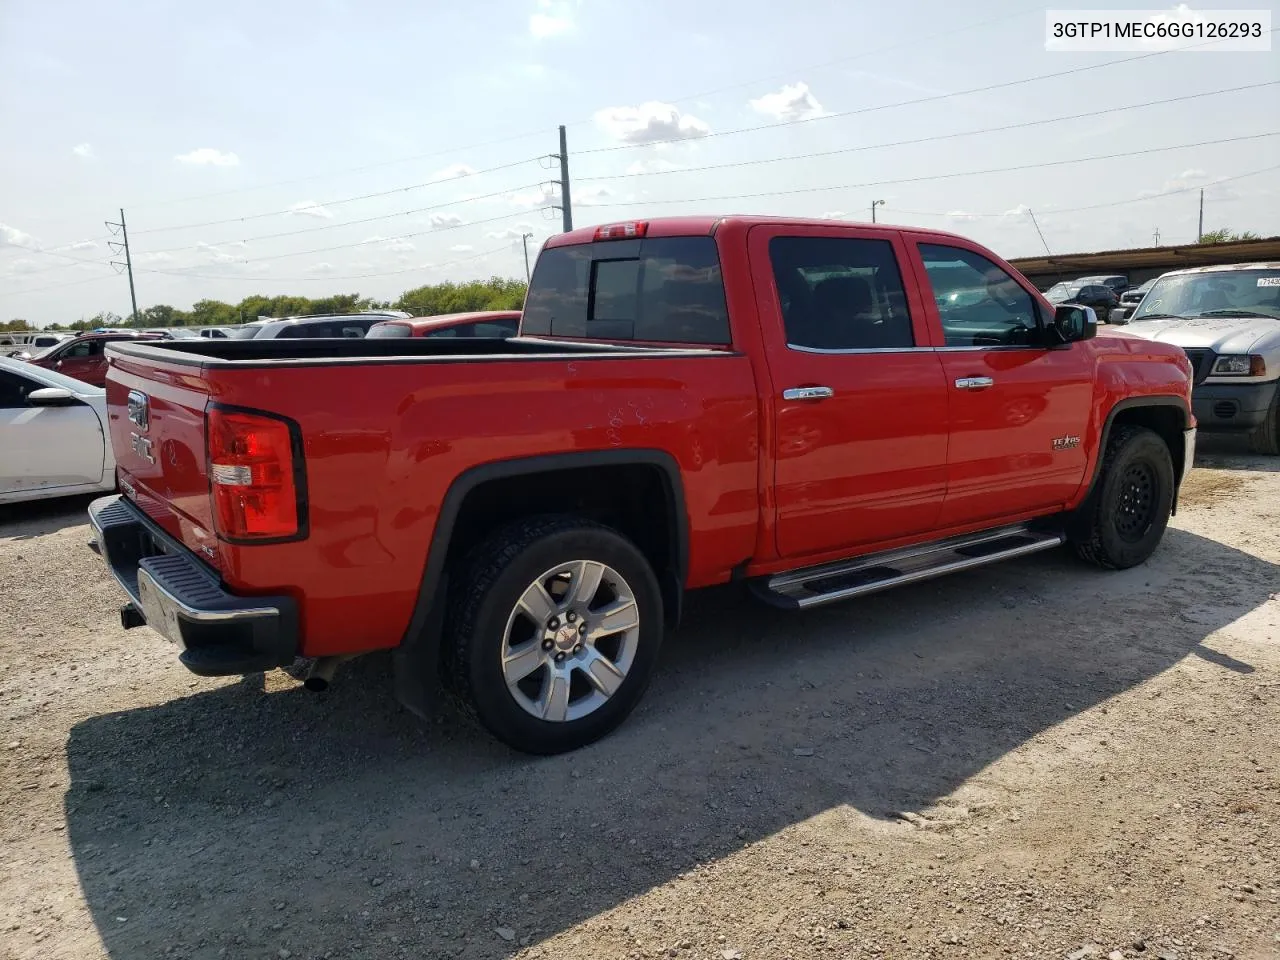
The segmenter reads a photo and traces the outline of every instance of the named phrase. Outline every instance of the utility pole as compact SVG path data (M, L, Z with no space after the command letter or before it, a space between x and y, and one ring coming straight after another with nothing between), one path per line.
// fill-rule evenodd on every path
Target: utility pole
M560 182L561 202L559 206L562 213L562 220L563 232L569 232L573 229L567 147L566 127L562 125L559 128L559 152L558 156L560 167Z
M132 324L136 326L138 322L138 314L135 289L124 213L121 207L120 212L120 221L116 223L106 220L105 225L110 229L113 235L119 230L123 243L108 241L108 245L116 255L123 250L126 259L123 265L127 270L129 282L132 308ZM111 261L111 265L118 268L122 265L117 261Z
M871 205L871 221L874 225L877 222L876 217L876 210L877 206L886 204L884 200L874 200Z
M1199 212L1198 228L1197 235L1197 243L1200 243L1203 235L1204 209L1204 190L1202 187L1200 191Z
M524 255L524 260L526 272L526 284L528 285L531 281L530 265L527 245L527 241L534 234L526 232L521 237Z
M1028 207L1027 211L1040 238L1045 249L1047 255L1051 256L1051 252L1035 217L1033 212Z
M1160 232L1158 226L1157 226L1154 231L1153 237L1155 246L1159 246L1160 242Z

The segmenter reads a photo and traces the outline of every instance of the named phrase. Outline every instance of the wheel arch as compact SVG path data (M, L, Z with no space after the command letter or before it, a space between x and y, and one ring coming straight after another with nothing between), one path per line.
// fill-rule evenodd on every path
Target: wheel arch
M1175 484L1173 509L1176 514L1178 487L1184 472L1186 451L1183 441L1183 432L1190 427L1191 411L1185 399L1174 395L1153 395L1122 399L1112 406L1104 419L1094 463L1086 492L1076 512L1086 512L1097 493L1106 451L1114 427L1119 424L1129 424L1146 427L1160 436L1168 448L1174 467Z
M399 646L394 651L396 693L404 706L424 716L439 671L440 647L451 563L491 531L522 516L561 512L600 516L634 540L651 563L660 582L667 624L674 627L679 621L688 566L689 534L683 482L677 460L668 452L652 448L548 454L486 463L471 468L455 478L444 496L431 539L411 619ZM593 481L614 484L609 490L585 498L587 509L582 508L587 487ZM661 495L662 518L656 524L649 496L656 491ZM533 492L510 498L519 485L529 485Z

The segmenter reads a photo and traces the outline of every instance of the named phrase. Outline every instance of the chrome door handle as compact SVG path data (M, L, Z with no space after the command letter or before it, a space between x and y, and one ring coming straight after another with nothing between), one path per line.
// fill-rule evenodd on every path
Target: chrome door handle
M782 396L784 400L811 400L829 398L833 396L834 392L832 388L825 386L790 387L784 390Z
M973 377L959 378L955 380L955 387L959 389L968 390L981 390L993 386L995 381L990 377L981 376Z

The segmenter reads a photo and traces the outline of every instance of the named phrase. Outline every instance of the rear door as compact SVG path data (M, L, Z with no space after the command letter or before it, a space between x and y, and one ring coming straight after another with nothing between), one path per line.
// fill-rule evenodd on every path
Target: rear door
M1055 509L1067 501L1082 483L1087 459L1081 441L1089 422L1093 385L1093 354L1088 341L1050 348L1043 345L1042 326L1049 320L1030 288L976 248L957 238L941 244L933 237L915 236L911 244L919 275L932 290L929 306L946 341L939 349L950 400L950 442L947 471L947 493L939 524L948 527Z
M932 348L922 302L910 276L900 235L892 232L833 226L760 225L749 232L749 248L772 383L775 418L774 444L777 548L783 557L794 558L841 552L858 546L929 531L937 522L945 494L947 451L947 392L940 358Z

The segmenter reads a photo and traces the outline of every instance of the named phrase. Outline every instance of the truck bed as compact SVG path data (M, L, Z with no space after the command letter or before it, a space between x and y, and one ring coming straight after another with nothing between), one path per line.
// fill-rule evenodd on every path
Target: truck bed
M531 338L492 339L480 338L421 338L367 339L363 338L242 340L230 338L220 339L112 343L110 353L171 363L209 368L224 366L242 367L266 364L314 365L322 363L402 363L420 361L472 361L534 357L542 359L611 356L625 357L648 356L664 357L724 353L723 349L641 346Z

